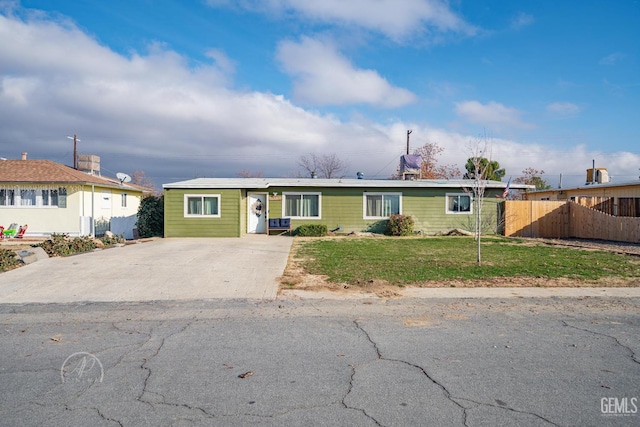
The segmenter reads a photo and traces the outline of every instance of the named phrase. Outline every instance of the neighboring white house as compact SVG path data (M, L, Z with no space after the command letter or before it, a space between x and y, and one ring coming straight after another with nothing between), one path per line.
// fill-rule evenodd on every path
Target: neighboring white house
M150 193L150 189L128 183L124 183L115 178L109 178L97 175L95 170L86 172L48 160L27 160L25 152L20 160L0 160L0 225L7 229L11 223L28 226L25 237L47 236L53 233L67 233L72 236L96 235L96 223L99 228L111 225L111 230L116 234L124 234L126 238L132 238L138 209L143 195Z

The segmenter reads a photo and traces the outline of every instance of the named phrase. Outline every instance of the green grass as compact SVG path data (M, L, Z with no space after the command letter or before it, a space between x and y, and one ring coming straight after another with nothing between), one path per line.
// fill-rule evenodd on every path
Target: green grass
M600 251L592 251L525 244L520 240L510 240L502 238L487 238L482 240L482 266L477 265L477 244L473 238L459 237L437 238L397 238L361 239L347 238L302 242L296 257L305 259L301 264L307 273L326 275L330 281L356 285L372 280L382 280L398 285L427 281L478 280L501 277L569 278L580 281L591 281L609 277L627 278L640 276L640 258Z

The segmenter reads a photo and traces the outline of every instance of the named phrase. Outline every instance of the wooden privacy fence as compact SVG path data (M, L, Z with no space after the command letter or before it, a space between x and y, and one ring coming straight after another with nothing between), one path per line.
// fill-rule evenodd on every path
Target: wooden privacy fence
M614 216L571 202L539 201L513 201L507 200L500 205L500 213L504 223L504 235L512 237L561 238L577 238L594 239L640 243L640 218Z

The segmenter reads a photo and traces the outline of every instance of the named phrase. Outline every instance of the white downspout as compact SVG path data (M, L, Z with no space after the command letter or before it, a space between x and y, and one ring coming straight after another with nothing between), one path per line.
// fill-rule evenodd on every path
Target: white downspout
M92 188L91 209L91 223L90 227L91 233L92 238L95 238L95 222L94 215L95 195L95 186L93 183L91 187Z

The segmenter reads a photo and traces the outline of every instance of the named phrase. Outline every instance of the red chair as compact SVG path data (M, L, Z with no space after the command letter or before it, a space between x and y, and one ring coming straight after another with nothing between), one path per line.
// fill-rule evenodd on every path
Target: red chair
M22 238L26 231L28 227L28 226L26 223L25 225L20 227L17 234L16 234L15 238Z
M0 239L4 239L4 227L2 226L0 226Z

